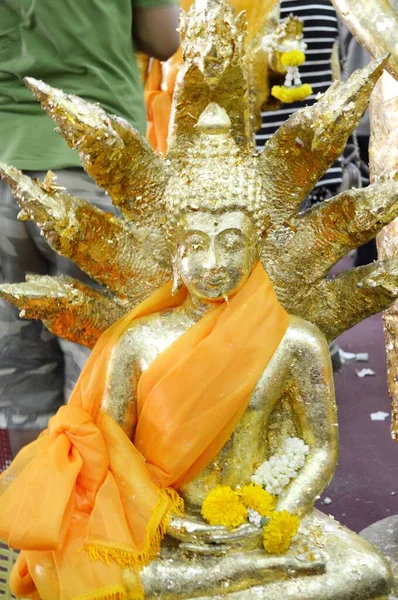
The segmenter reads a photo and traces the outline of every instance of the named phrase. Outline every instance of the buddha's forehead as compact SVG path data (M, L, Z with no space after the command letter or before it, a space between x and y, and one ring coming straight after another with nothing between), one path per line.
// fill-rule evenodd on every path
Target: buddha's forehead
M215 212L196 210L198 211L187 211L180 215L179 228L183 236L195 232L204 234L210 237L216 236L225 231L232 230L236 230L242 232L245 236L249 236L253 232L254 226L250 217L243 210L236 209L223 212Z

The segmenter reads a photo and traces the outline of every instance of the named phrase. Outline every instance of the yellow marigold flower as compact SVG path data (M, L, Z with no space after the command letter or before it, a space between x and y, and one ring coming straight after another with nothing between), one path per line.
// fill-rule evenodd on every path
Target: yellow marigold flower
M248 508L255 510L263 517L270 516L275 507L276 502L274 497L261 487L263 486L252 483L241 488L238 492L244 505Z
M280 100L282 103L291 103L303 100L312 94L312 87L308 84L303 84L301 86L291 87L273 85L271 95Z
M271 554L282 554L288 550L293 539L297 533L299 528L300 522L299 518L295 515L293 515L286 511L279 512L275 511L272 515L268 524L263 529L263 543L266 551Z
M235 492L228 486L216 486L207 496L203 503L201 512L204 519L212 525L222 525L230 529L237 527L245 522L248 515L247 510L236 492Z
M284 67L294 66L297 67L304 63L306 58L304 52L300 50L290 50L292 51L283 52L281 56L281 62Z

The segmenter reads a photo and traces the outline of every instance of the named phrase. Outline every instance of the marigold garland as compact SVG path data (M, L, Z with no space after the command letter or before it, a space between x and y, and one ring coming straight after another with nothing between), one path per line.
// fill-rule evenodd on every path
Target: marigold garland
M292 541L299 529L300 519L286 511L274 511L276 499L260 486L252 483L234 491L230 486L217 486L207 496L202 505L202 517L212 525L222 525L230 529L240 526L249 519L259 527L263 526L263 544L266 551L271 554L282 554L288 550Z
M246 508L255 510L263 517L269 517L275 507L276 502L275 498L260 486L253 483L251 483L241 488L238 492L241 499Z
M240 498L239 494L233 490L228 486L216 486L207 496L203 503L201 512L204 519L212 525L222 525L230 529L232 529L246 522L248 515L247 509Z
M303 85L290 87L282 86L273 86L271 91L272 95L279 100L284 103L292 103L297 101L301 101L311 95L313 90L309 84L301 84Z
M271 554L283 554L288 550L293 539L296 535L299 529L300 521L296 515L293 515L286 511L279 512L275 511L272 514L268 523L263 529L263 543L266 551Z

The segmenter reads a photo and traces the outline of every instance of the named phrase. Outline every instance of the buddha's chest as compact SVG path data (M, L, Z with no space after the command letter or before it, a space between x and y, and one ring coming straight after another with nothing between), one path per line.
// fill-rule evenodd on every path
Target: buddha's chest
M145 372L160 355L166 351L190 329L194 323L181 311L175 310L173 311L165 311L156 316L156 320L150 319L143 322L136 331L132 342L134 350L132 353L135 358L134 362L139 375Z
M258 466L267 458L270 416L282 393L286 378L284 362L278 359L278 349L273 359L268 363L247 400L247 407L232 435L219 453L195 480L183 488L182 494L190 504L200 505L208 492L217 485L229 485L234 486L248 482ZM152 322L144 323L140 329L141 346L137 363L141 373L145 372L161 353L167 351L187 330L187 319L185 315L169 313L164 315L161 321L156 323L155 329ZM216 371L216 365L210 363L204 376ZM242 368L241 378L245 378L245 372ZM227 404L224 409L228 411Z
M235 430L229 440L218 454L195 480L184 486L181 492L186 502L192 505L200 506L209 491L218 485L227 485L233 488L248 483L258 467L268 458L269 448L269 435L272 424L271 416L280 396L275 389L265 383L261 386L258 386L252 395L249 405Z

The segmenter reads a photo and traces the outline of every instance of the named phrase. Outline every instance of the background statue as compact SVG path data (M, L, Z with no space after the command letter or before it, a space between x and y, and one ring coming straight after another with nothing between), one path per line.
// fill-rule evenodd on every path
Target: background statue
M398 165L397 158L397 143L395 123L398 104L397 100L398 92L398 69L397 45L398 41L398 3L394 0L373 0L365 5L355 0L334 0L335 5L345 23L359 42L375 57L385 53L390 54L386 72L381 77L372 96L370 165L372 181L381 181L396 178ZM398 345L398 328L397 305L383 314L387 353L389 389L392 405L392 434L394 439L398 439ZM380 258L385 259L396 257L398 240L397 221L394 221L379 234L378 241L378 254Z
M297 113L282 126L259 155L253 152L246 73L243 58L244 23L224 1L196 4L181 23L186 61L178 74L168 155L161 159L129 124L75 97L33 80L27 81L72 147L77 148L87 172L110 194L122 217L110 216L59 188L50 173L44 182L31 181L13 167L0 167L22 207L20 218L34 219L53 248L74 261L108 290L95 290L67 278L32 277L25 284L1 285L1 295L15 303L27 318L40 318L56 333L92 347L103 332L68 406L63 408L34 447L25 451L0 481L4 497L11 497L8 513L0 502L0 534L24 549L16 575L31 574L30 594L38 587L44 600L57 598L61 574L63 597L73 599L83 593L72 589L79 568L93 569L85 554L65 550L68 562L52 537L44 556L29 545L20 524L10 532L6 520L25 513L31 494L17 495L19 481L31 484L24 468L46 457L54 442L67 445L67 456L81 453L83 467L78 471L76 492L86 534L82 544L92 558L109 560L109 598L141 597L136 572L129 568L131 524L119 522L111 508L119 497L130 509L143 491L132 493L138 470L148 470L145 482L151 500L144 507L158 506L152 484L167 492L160 495L164 511L181 509L173 491L177 487L185 501L185 513L164 522L157 534L167 532L160 554L141 551L141 581L147 597L190 598L227 594L243 599L255 593L261 597L310 599L387 598L390 572L381 557L362 540L311 507L332 476L337 458L337 427L329 353L326 342L365 317L390 305L397 295L395 258L328 278L329 269L350 250L370 239L398 214L398 184L393 181L346 192L300 216L296 211L319 177L339 155L366 108L371 91L388 59L382 58L352 76L346 84L336 82L316 105ZM207 523L200 516L201 505L217 486L242 489L269 458L278 456L288 440L300 440L307 449L305 461L287 481L272 482L277 510L302 518L299 534L290 549L264 552L261 529L251 522L236 528ZM105 449L97 436L93 450L98 451L97 472L83 470L87 456L73 420L67 424L65 415L87 420L88 382L92 391L93 379L99 382L94 400L103 410L90 411L89 431L105 439ZM120 537L106 547L97 541L117 524ZM29 527L43 537L50 517L45 514ZM222 420L228 419L215 437L202 437ZM144 469L134 453L136 448L148 460ZM13 483L11 474L22 467L21 478ZM75 566L74 577L67 577L65 568ZM61 521L67 524L71 514L65 509ZM198 437L206 447L197 456ZM98 486L95 503L89 495ZM109 459L108 476L101 470Z
M353 0L333 0L336 8L357 40L374 56L379 56L386 52L391 53L387 69L380 78L372 95L371 108L371 129L370 162L371 177L373 181L383 181L390 177L396 179L398 164L398 142L396 128L398 105L398 58L397 54L398 32L398 4L396 0L373 0L364 4ZM398 306L396 302L391 308L384 312L383 317L386 346L389 391L391 400L391 430L393 439L398 442ZM393 593L398 594L398 516L393 516L371 525L362 533L390 558L394 576ZM377 243L379 259L391 259L398 256L398 222L396 218L392 223L385 227L378 236Z

